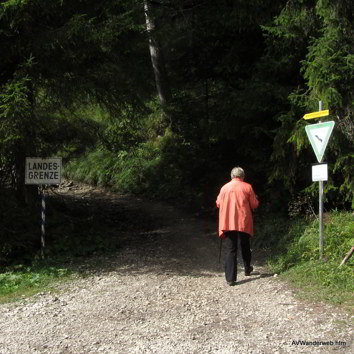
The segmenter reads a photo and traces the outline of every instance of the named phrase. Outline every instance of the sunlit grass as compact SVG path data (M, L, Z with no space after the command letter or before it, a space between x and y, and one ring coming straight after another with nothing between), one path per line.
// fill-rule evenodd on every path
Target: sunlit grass
M6 269L6 271L0 274L0 303L15 301L21 298L27 297L45 291L54 290L56 285L62 282L73 278L74 274L71 270L53 265L49 266L46 264L38 264L31 267L22 265L18 265L14 267Z
M298 221L289 220L289 226L283 234L278 234L279 239L277 243L273 248L273 255L269 260L269 265L273 272L280 273L282 278L290 282L292 285L301 290L300 295L308 299L324 301L334 304L342 306L352 312L354 308L354 276L353 267L354 261L352 257L348 263L339 268L341 262L354 243L354 215L350 212L344 212L332 211L330 215L329 219L324 226L324 254L323 259L319 260L319 229L318 220L308 222L306 226L299 228Z

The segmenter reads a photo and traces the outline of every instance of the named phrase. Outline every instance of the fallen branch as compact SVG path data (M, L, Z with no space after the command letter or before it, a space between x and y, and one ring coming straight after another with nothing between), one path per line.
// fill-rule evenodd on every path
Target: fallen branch
M354 251L354 245L349 252L347 254L341 263L339 267L340 267L346 263L352 255Z

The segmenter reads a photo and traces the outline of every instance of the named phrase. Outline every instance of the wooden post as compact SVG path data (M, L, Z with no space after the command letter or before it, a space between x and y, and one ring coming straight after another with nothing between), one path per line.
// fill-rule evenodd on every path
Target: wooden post
M354 251L354 245L349 252L347 254L341 263L339 267L343 266L350 258L352 255Z

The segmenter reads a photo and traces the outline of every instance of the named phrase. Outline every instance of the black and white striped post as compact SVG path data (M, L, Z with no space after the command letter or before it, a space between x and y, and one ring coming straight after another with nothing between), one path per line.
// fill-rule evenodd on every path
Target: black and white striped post
M41 186L41 255L42 259L44 258L45 246L45 227L46 211L45 192L44 186L42 184Z
M38 157L26 157L25 174L25 184L32 185L37 185L39 194L41 194L41 244L40 253L42 258L46 257L45 256L45 252L46 246L45 241L46 227L45 223L46 219L46 199L45 190L46 186L55 184L60 186L61 177L61 173L62 159L59 157L50 157L46 158Z

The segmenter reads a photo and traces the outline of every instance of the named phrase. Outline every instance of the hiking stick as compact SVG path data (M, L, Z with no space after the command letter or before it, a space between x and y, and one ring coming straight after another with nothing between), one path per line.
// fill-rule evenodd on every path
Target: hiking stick
M219 258L218 262L220 263L221 257L222 243L222 238L220 238L219 253Z
M217 209L218 214L217 215L216 230L216 236L220 238L219 249L219 254L218 263L220 263L221 258L222 242L222 238L220 237L219 236L218 218L219 214L219 210Z

